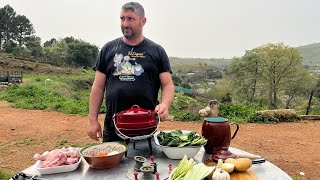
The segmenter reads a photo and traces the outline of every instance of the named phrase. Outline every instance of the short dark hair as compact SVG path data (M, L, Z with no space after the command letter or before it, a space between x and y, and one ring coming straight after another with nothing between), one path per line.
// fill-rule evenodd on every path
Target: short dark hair
M137 2L129 2L125 4L124 4L121 9L126 10L130 10L137 13L141 19L142 18L146 16L145 15L144 9L141 4L140 4Z

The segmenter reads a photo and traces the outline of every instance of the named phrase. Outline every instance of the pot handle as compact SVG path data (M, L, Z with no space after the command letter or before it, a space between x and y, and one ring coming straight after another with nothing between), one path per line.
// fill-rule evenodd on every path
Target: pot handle
M140 107L136 104L132 106L131 109L140 109Z
M234 138L236 135L239 129L239 125L237 123L231 122L230 125L236 124L234 125L236 125L236 129L234 133L231 138L231 139L235 139Z

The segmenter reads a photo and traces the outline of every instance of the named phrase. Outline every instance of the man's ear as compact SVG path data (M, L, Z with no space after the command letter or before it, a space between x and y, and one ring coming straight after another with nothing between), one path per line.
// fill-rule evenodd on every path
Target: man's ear
M145 16L141 21L143 26L145 25L147 20Z

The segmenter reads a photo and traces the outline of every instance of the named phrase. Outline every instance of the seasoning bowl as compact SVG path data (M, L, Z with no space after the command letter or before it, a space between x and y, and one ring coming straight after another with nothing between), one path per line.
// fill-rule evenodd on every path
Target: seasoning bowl
M80 153L84 160L88 163L90 168L97 169L107 169L115 167L119 165L125 153L128 149L128 147L125 143L121 142L106 142L101 144L91 145L86 147L81 150Z

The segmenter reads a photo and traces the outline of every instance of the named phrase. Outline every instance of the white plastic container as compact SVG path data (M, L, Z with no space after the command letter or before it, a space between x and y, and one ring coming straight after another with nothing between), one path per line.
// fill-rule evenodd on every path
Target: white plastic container
M41 174L53 174L57 173L70 172L76 170L81 162L81 158L82 160L81 156L79 160L77 163L69 165L65 165L53 167L45 168L41 168L41 160L39 160L35 163L35 167L37 171Z
M202 146L190 146L178 147L174 147L164 146L160 145L159 141L157 137L160 132L156 132L154 135L155 144L161 147L162 149L162 150L167 157L171 159L181 159L185 156L183 155L187 155L188 159L191 158L193 158L199 151ZM187 134L191 132L191 131L182 130L182 132L183 134ZM174 130L166 130L162 132L168 133Z

